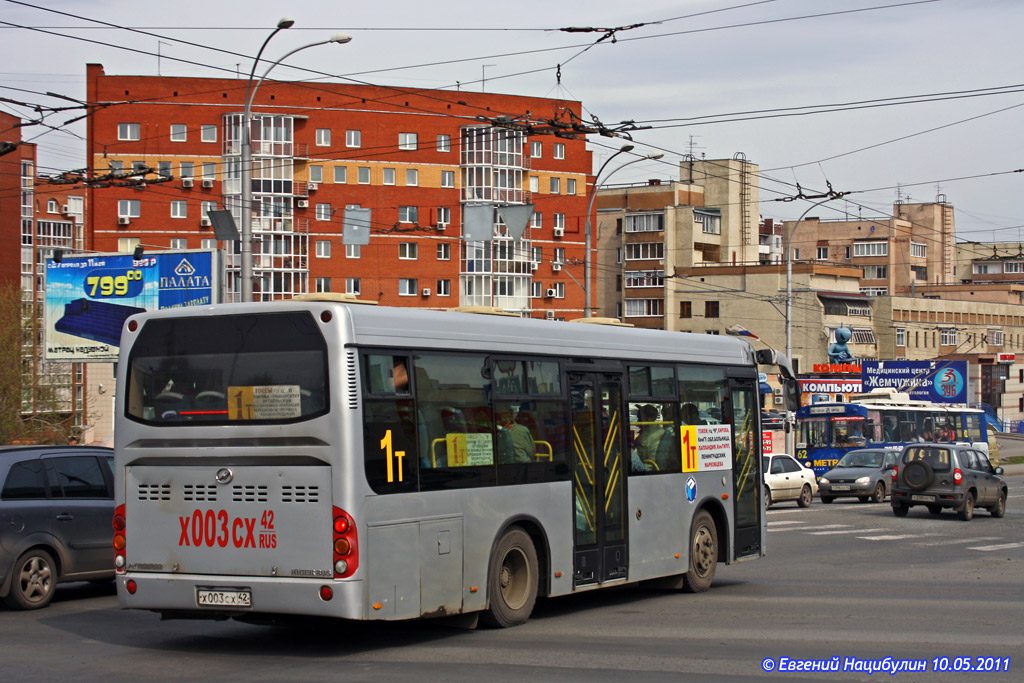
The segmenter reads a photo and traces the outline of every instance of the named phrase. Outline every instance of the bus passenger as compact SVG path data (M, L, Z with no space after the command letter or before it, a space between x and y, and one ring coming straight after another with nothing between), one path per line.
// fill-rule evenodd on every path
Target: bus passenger
M507 432L511 440L512 452L510 459L499 458L499 462L512 462L527 463L535 461L536 451L536 445L530 429L523 424L512 411L504 411L499 418L499 427Z
M699 425L703 423L700 417L699 409L692 403L687 403L682 405L681 411L683 423L687 425Z
M640 428L636 442L637 455L644 464L655 463L659 445L664 434L664 428L659 422L658 410L653 404L643 404L638 411L638 415Z

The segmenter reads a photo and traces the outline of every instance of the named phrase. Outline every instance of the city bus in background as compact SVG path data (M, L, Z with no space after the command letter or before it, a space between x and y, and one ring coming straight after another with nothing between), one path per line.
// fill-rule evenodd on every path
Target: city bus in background
M707 590L719 565L757 558L765 554L757 364L775 363L785 376L789 406L798 406L799 388L786 358L728 337L522 319L508 316L379 307L312 294L303 300L162 310L132 316L125 324L117 373L115 560L119 605L176 617L263 620L280 615L317 615L364 621L459 615L464 622L511 626L526 621L538 596L557 596L644 580L691 591Z
M875 389L871 393L852 395L849 402L833 403L818 403L801 407L796 414L796 457L802 464L811 466L818 477L833 467L847 451L867 447L899 450L909 443L928 442L967 442L989 453L989 426L984 411L956 405L913 400L906 394L889 389Z

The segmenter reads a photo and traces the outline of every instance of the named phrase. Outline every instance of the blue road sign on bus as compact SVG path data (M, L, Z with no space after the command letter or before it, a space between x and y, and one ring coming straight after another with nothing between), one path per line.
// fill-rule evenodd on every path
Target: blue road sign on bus
M967 361L865 361L861 363L863 392L868 392L876 388L889 388L908 393L912 399L946 403L967 403Z

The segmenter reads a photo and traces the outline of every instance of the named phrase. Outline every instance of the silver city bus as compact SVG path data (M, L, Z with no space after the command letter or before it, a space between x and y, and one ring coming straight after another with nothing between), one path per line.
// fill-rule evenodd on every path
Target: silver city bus
M695 592L709 588L718 565L764 555L757 363L778 363L793 401L798 392L785 359L726 337L297 299L283 302L173 309L135 315L125 325L117 373L115 561L120 606L179 616L258 620L284 614L387 620L462 614L504 627L525 622L537 598L653 579Z

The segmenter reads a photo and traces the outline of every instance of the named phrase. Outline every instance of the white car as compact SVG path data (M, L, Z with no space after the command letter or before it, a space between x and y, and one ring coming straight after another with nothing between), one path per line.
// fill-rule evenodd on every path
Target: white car
M763 456L763 464L765 484L764 496L766 509L777 502L795 499L800 507L808 507L818 490L818 484L813 470L808 467L801 466L795 458L787 454L776 453Z

